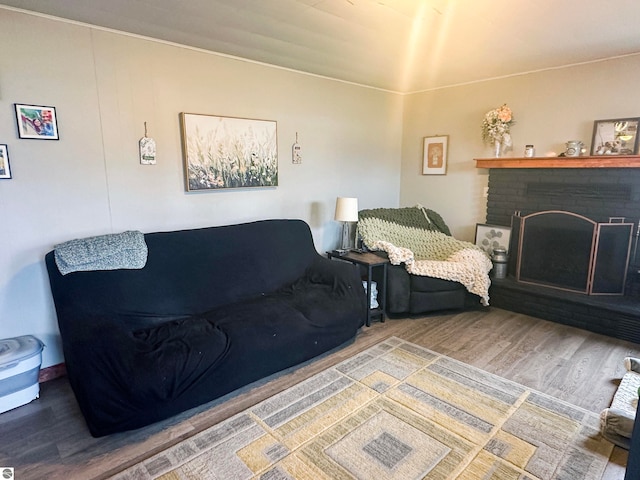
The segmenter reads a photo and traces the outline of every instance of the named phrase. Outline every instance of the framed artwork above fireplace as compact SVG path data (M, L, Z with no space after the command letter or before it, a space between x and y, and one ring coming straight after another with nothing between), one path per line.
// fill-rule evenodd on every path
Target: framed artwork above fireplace
M638 130L640 122L640 117L628 118L602 120L596 120L594 123L591 151L591 156L604 155L638 155L638 149L639 143Z

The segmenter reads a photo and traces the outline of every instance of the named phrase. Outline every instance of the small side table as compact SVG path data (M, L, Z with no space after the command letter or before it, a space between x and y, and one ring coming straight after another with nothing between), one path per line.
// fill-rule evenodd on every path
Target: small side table
M355 265L360 265L367 268L366 281L366 285L367 304L370 308L371 295L371 286L373 273L373 269L378 267L382 269L382 283L381 290L378 291L378 299L379 307L367 309L366 326L370 326L372 318L379 317L381 322L385 322L386 298L387 267L389 260L378 256L372 253L360 253L352 251L342 254L332 251L327 253L329 259L337 259L349 262Z

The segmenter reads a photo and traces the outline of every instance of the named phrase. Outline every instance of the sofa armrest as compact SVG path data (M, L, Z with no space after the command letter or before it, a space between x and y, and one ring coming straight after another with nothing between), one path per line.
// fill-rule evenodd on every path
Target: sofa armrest
M359 268L358 266L347 262L335 261L318 255L314 260L307 270L303 281L330 286L335 294L346 297L356 296L361 301L363 310L366 312L367 306L366 293L363 287Z
M390 313L405 313L410 311L411 283L410 276L403 265L388 265L387 276L387 289L386 296L387 308Z
M319 255L314 260L307 270L306 275L313 283L332 284L338 280L341 281L354 282L358 283L360 280L358 267L356 265L346 262L334 261Z
M171 402L188 392L194 382L211 370L227 353L229 347L227 335L213 321L205 315L172 321L134 332L130 332L122 326L117 318L83 318L88 325L65 346L65 355L70 382L92 435L99 436L139 427L156 420L154 408Z
M615 408L605 408L600 415L600 427L603 437L615 444L623 448L628 449L630 444L630 440L635 421L635 413L631 413L621 409Z
M633 357L625 357L624 362L625 367L627 371L633 372L640 373L640 359Z
M135 343L129 332L125 330L119 322L111 318L88 314L81 316L65 317L64 328L60 328L66 333L62 336L65 361L69 381L91 432L95 436L100 434L93 421L95 408L99 409L105 398L109 397L114 390L114 385L127 385L132 379L128 374L122 375L122 365L134 365Z

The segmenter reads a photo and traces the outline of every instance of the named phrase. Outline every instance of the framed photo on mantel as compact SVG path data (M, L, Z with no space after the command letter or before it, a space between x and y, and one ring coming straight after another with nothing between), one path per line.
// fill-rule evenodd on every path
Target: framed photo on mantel
M638 129L640 122L640 117L628 118L602 120L598 120L594 122L593 137L592 136L591 152L591 156L626 155L638 155Z
M434 136L424 137L423 142L423 162L422 175L446 175L448 151L448 135L440 135L438 136Z

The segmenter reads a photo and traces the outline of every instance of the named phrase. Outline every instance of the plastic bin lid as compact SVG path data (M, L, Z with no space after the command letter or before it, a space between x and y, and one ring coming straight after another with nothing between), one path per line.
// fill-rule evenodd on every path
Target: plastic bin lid
M0 340L0 366L12 362L24 360L38 354L42 351L44 344L37 338L31 335L26 335L18 337L5 339Z

